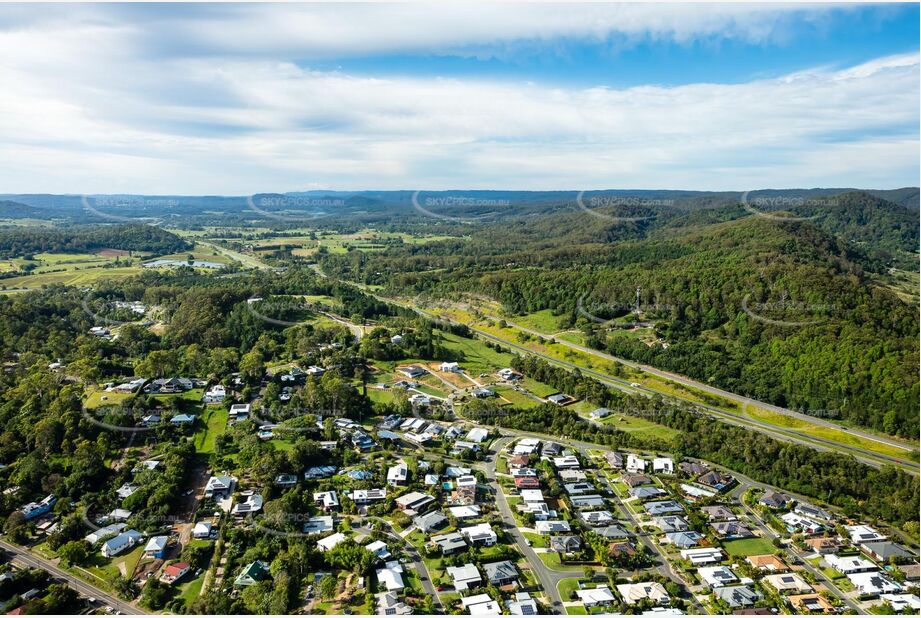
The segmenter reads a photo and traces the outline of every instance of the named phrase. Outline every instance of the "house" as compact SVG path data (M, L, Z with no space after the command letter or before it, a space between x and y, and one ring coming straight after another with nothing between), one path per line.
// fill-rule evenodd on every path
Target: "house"
M193 381L187 378L163 378L153 380L143 389L145 393L152 394L175 394L185 392L195 387Z
M187 414L177 414L170 419L170 423L174 425L189 425L195 423L196 416Z
M774 509L786 509L792 502L792 498L786 494L772 489L768 489L764 493L758 500L758 504Z
M462 372L458 362L442 362L439 366L439 370L443 372Z
M646 475L633 474L629 475L625 475L621 477L621 481L631 488L640 486L645 485L652 484L652 479Z
M516 456L525 456L519 465L527 465L528 461L527 456L537 451L540 445L540 440L535 438L521 438L516 444L513 450L513 454ZM509 463L513 464L513 459L509 459Z
M56 495L50 494L38 502L34 502L24 505L20 510L24 517L28 521L37 518L47 513L53 508L57 501Z
M160 581L169 584L173 584L191 570L191 566L185 562L177 562L168 566L164 569L160 578Z
M489 388L483 387L478 387L471 391L472 396L478 399L484 399L493 397L496 395L495 391Z
M562 535L558 536L551 536L549 542L549 547L551 551L563 554L569 554L578 552L581 548L581 538L577 536L567 535Z
M645 472L648 462L632 453L627 454L626 470L631 473Z
M754 555L746 557L746 561L754 568L762 571L779 572L783 572L788 570L787 565L779 558L775 555L771 554L765 554L763 555Z
M324 552L330 551L339 544L347 540L347 537L342 533L335 533L317 541L317 548Z
M275 484L282 487L292 487L297 485L298 479L297 475L289 474L280 474L275 479Z
M219 500L230 496L236 484L236 478L227 475L211 476L205 486L204 497L207 499Z
M388 561L392 556L385 541L377 540L365 545L365 549L372 554L376 556L379 560Z
M715 505L713 506L705 506L700 508L701 512L705 514L710 522L729 521L735 521L737 518L734 512L722 505Z
M314 479L327 478L335 475L338 469L336 466L328 465L322 466L310 466L304 473L305 480L310 480Z
M569 455L568 456L556 457L553 460L554 467L558 469L573 468L573 469L582 467L577 456Z
M825 562L834 569L846 575L856 573L874 571L878 570L877 565L867 560L857 556L843 556L835 554L824 557Z
M540 488L540 482L536 476L516 476L514 479L515 486L520 490L535 490Z
M735 480L732 476L719 470L712 470L701 475L696 479L697 483L710 487L720 492L722 492L733 484Z
M459 567L447 567L445 570L448 576L452 578L455 590L460 591L478 587L482 585L482 579L478 570L474 564L468 563Z
M376 595L377 601L377 611L378 615L411 615L413 611L412 607L399 600L398 594L391 592L381 592Z
M202 402L208 404L222 403L226 397L226 390L224 386L220 384L217 384L210 387L203 396Z
M726 566L713 566L709 567L703 567L699 568L697 574L707 586L713 589L729 585L738 581L738 577Z
M823 524L802 516L794 512L788 512L783 514L780 518L784 523L789 532L795 532L800 531L808 535L821 533L826 528Z
M415 513L420 513L435 501L434 497L424 493L414 491L399 497L395 501L398 508L410 514Z
M654 501L645 503L643 507L647 514L654 517L660 515L665 515L669 514L680 513L684 511L682 506L673 500L665 500L663 501Z
M433 511L426 514L415 517L413 520L414 525L423 532L427 533L433 530L443 527L447 522L447 517L442 513L438 511Z
M689 530L689 525L682 517L674 515L669 515L665 516L652 518L652 524L657 527L665 533L678 532Z
M477 525L460 528L459 531L467 540L471 545L478 546L493 546L497 541L497 535L492 529L489 523L482 523Z
M150 538L143 551L146 557L155 558L163 558L168 544L169 536L155 536Z
M197 522L193 528L192 534L193 538L200 539L209 539L212 531L212 523L210 522L200 521L202 522Z
M727 521L725 522L716 522L711 526L718 538L725 539L733 539L748 538L754 536L752 532L744 525L737 521Z
M704 498L709 498L718 495L719 492L699 486L683 483L679 486L683 495L691 502L695 502L699 499Z
M617 590L625 604L633 606L647 599L648 599L654 604L660 606L666 606L670 601L670 597L663 585L657 582L643 582L641 583L635 583L621 584L616 586Z
M482 564L483 571L487 581L491 584L498 586L502 586L512 584L517 582L519 575L514 563L508 560Z
M561 520L553 520L551 521L537 521L535 524L535 529L538 533L543 535L561 533L570 533L571 528L568 522Z
M467 433L466 440L477 444L481 443L487 439L489 434L488 430L484 428L480 428L476 427L478 428L473 428Z
M597 408L590 413L590 418L595 419L601 419L606 417L610 415L611 410L604 408Z
M723 560L723 553L721 548L710 548L688 549L680 551L681 558L687 560L696 567L713 564L717 564Z
M559 470L559 477L566 483L579 483L584 482L588 479L586 473L580 470L570 469Z
M114 523L98 529L90 533L84 537L84 540L93 545L101 541L114 536L126 528L125 524L121 523Z
M608 465L614 468L619 469L624 467L624 459L622 454L618 452L614 451L609 451L604 454L605 460L607 461Z
M593 484L586 482L579 482L575 483L564 484L564 489L568 494L573 495L583 494L597 491ZM568 469L567 472L571 472Z
M913 582L918 582L921 577L921 564L916 562L914 563L897 565L898 570L904 574L906 581Z
M515 601L507 601L506 606L511 615L537 615L539 612L536 601L532 598L528 592L519 592L515 594Z
M448 510L452 517L459 520L479 517L481 513L480 507L475 505L468 505L462 506L449 507Z
M420 377L426 374L426 370L416 365L411 365L411 366L399 368L397 371L408 378L413 379Z
M104 517L105 521L123 522L128 520L132 516L132 511L120 508L114 509Z
M401 461L388 469L387 476L387 484L394 487L402 486L407 484L409 472L408 466L403 462Z
M440 548L443 555L450 555L460 551L464 551L468 547L463 535L458 532L452 532L446 534L438 535L431 537L431 542L435 544Z
M831 603L820 594L811 593L802 595L791 595L786 598L788 602L794 610L801 614L812 613L833 613L835 609L834 605Z
M674 463L672 459L667 457L658 457L653 459L653 472L659 474L665 474L670 475L674 474Z
M617 541L609 544L607 548L608 554L616 558L622 555L631 556L636 556L636 548L632 542L628 541Z
M308 535L317 534L322 534L334 531L334 518L331 516L314 516L316 517L311 517L303 524L303 532Z
M246 420L249 418L251 411L251 404L232 404L228 414L228 425L232 425Z
M321 507L323 511L328 513L340 509L340 503L336 490L328 490L330 491L316 492L313 495L313 499L317 506Z
M862 543L860 548L868 555L876 561L888 563L891 558L901 559L914 557L909 552L902 547L894 543L887 541L879 542Z
M350 497L353 502L358 505L368 504L386 499L387 494L386 489L358 489L351 492Z
M857 545L870 542L877 542L886 541L886 537L882 535L870 526L862 525L855 525L851 526L844 526L850 536L851 542Z
M265 562L261 560L257 560L247 565L246 565L234 581L234 587L245 587L256 584L269 578L269 565Z
M819 507L803 502L798 502L794 508L794 512L806 517L829 522L834 520L834 516L827 511Z
M521 375L510 368L503 368L498 371L497 375L504 380L509 380L513 381L521 378Z
M429 396L422 393L418 393L411 396L408 400L411 405L416 406L428 407L431 403L431 399Z
M605 500L602 496L595 494L591 495L577 496L570 497L570 501L573 507L577 509L596 509L605 507Z
M142 535L137 531L132 529L121 533L109 539L102 544L101 552L104 557L110 558L121 553L137 544L142 539Z
M730 609L734 609L754 606L755 603L760 600L761 595L750 587L745 585L718 588L713 591L714 598L723 601Z
M578 600L582 602L585 608L589 608L614 604L618 601L617 600L607 585L601 585L592 589L583 589L575 591Z
M393 344L397 345L401 344L403 340L403 336L400 334L396 334L390 337L390 342Z
M890 604L895 612L903 612L907 609L912 610L912 613L918 614L921 609L921 599L917 595L909 594L893 594L889 593L880 595L880 600Z
M689 461L683 461L679 463L679 468L683 474L688 477L695 478L706 472L708 468L701 463Z
M644 501L666 495L668 493L659 487L653 486L641 486L629 490L629 494L635 498Z
M665 542L669 543L680 549L688 549L697 546L704 537L701 533L689 530L687 531L666 533L665 538Z
M878 596L882 594L897 593L902 592L902 586L887 577L880 572L862 572L849 574L848 578L860 594L864 596Z
M789 593L802 594L812 592L813 590L812 586L805 581L798 573L778 573L765 576L762 581L768 584L782 594L791 594Z
M231 514L236 517L243 517L257 513L262 509L264 501L262 495L249 491L241 493L243 500L236 502L233 506Z
M399 562L394 560L386 563L384 568L378 569L376 572L378 583L384 586L388 592L395 592L403 590L404 586L404 582L402 577L403 567Z
M563 453L563 447L561 444L554 442L548 441L543 443L542 442L541 455L548 457L555 457Z
M556 393L558 394L551 395L546 398L547 402L562 406L570 401L571 397L567 395L560 393Z
M501 614L501 606L486 594L480 594L469 597L461 598L461 603L464 609L471 615L497 615Z
M608 511L580 511L579 515L589 526L600 526L609 524L615 521L613 515Z
M804 539L804 543L812 549L816 553L823 555L835 553L841 548L841 542L838 538L832 537L815 537L813 538Z

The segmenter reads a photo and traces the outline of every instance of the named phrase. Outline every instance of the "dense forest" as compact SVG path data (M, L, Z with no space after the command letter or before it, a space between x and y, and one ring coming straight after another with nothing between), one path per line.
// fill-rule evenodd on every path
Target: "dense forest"
M157 227L137 224L130 225L96 226L82 226L70 228L28 227L9 228L0 230L0 256L5 258L20 257L43 252L89 252L102 249L112 249L149 252L160 254L172 253L189 249L190 245L178 236Z
M814 220L781 220L749 215L737 204L673 216L667 224L649 221L602 225L593 217L560 216L485 228L473 238L392 249L374 254L356 253L322 256L323 269L343 278L387 286L389 293L452 298L472 294L500 300L506 318L548 309L561 318L561 328L581 328L589 345L614 355L683 374L744 395L819 416L830 417L893 434L914 437L918 426L918 312L891 291L874 283L873 273L884 272L918 237L917 216L902 207L860 192L839 196ZM605 321L624 317L635 308L637 287L641 312L631 318L654 325L655 337L667 345L652 345L634 337L618 336Z

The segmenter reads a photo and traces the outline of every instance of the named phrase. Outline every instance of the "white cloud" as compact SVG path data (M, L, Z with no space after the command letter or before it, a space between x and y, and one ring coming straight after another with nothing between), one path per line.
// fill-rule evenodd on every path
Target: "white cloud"
M246 193L323 186L333 188L500 188L567 189L620 187L734 189L775 186L890 186L916 183L918 164L919 55L885 57L843 70L820 67L777 78L732 85L703 83L672 87L572 88L468 78L370 77L302 69L290 59L295 48L329 54L343 50L393 50L401 46L484 45L489 42L576 36L606 37L611 31L685 39L724 31L757 40L771 35L785 8L709 5L703 13L645 6L609 7L593 5L579 11L489 4L492 19L451 6L435 12L413 5L401 7L403 22L376 6L342 9L281 7L270 11L248 6L226 7L217 21L208 8L198 8L190 22L153 14L150 24L118 19L124 9L67 8L70 19L0 28L0 151L6 164L0 170L0 192Z

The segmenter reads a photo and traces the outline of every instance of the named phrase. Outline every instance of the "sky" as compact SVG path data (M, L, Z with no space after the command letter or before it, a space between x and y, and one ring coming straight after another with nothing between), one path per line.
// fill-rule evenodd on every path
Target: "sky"
M826 187L891 188L919 185L919 8L917 4L486 4L445 2L437 4L139 4L0 5L0 193L246 194L321 189L358 190L514 189L523 190L664 189L731 190Z

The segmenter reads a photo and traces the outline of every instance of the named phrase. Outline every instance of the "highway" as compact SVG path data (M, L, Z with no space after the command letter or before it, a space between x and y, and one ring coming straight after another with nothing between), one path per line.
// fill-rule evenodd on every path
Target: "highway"
M68 572L61 569L49 560L38 556L26 549L11 544L0 540L0 548L13 555L13 563L24 567L41 569L49 573L56 579L65 581L68 585L84 597L96 599L106 605L110 606L124 614L133 615L143 615L147 613L134 605L116 598L103 590Z

